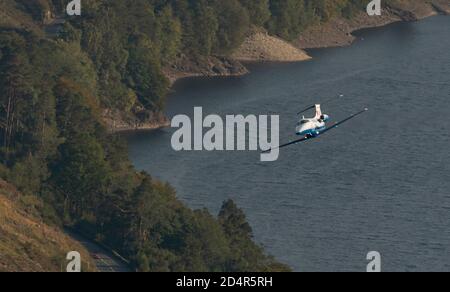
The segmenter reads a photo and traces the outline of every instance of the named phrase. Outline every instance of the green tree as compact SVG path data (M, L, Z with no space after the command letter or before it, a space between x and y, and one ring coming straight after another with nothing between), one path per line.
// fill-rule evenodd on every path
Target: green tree
M180 52L181 48L182 28L179 20L173 16L172 8L170 6L166 6L159 14L157 18L158 22L161 31L158 38L160 43L159 45L161 49L161 60L162 64L169 64L174 61L176 57Z
M9 0L25 19L18 19L16 29L0 27L0 157L2 161L0 174L27 193L30 202L38 202L40 215L47 220L57 223L63 221L85 231L92 238L107 244L131 259L134 267L142 271L289 271L289 268L265 254L264 250L254 242L252 230L243 213L232 201L225 202L218 217L213 216L206 210L192 211L179 201L173 188L152 178L144 173L136 173L128 158L127 147L119 136L108 133L103 124L104 110L117 110L146 120L163 111L169 84L163 73L163 68L179 58L200 64L213 55L228 56L242 43L251 26L265 26L271 33L290 40L297 38L307 26L339 16L351 17L364 9L366 3L361 0L144 0L127 1L84 0L82 17L69 18L60 35L50 40L39 28L48 8L61 13L66 3L59 0L26 1L22 0ZM34 20L35 29L21 29L21 23L30 24Z
M309 5L305 5L305 1L291 0L270 0L270 9L272 13L272 18L267 24L268 30L272 33L288 40L292 40L298 37L300 34L312 20L313 10Z
M249 27L249 17L247 11L242 6L238 0L229 0L225 1L217 0L214 3L215 10L217 14L219 26L217 33L217 39L213 51L217 54L224 54L226 55L231 53L233 49L237 48L244 40Z
M182 46L183 52L193 56L201 55L202 56L208 56L211 54L214 44L216 41L216 36L219 26L217 16L213 8L209 4L209 0L188 1L190 0L178 0L171 2L172 3L174 14L180 21L182 26Z
M257 26L264 26L271 16L270 6L269 4L269 0L240 0L241 5L246 9L249 15L251 23Z
M105 155L101 146L94 138L86 134L80 134L71 138L66 142L60 146L60 157L54 167L54 180L58 189L62 191L65 195L64 204L65 212L76 218L81 218L88 213L95 212L99 206L98 202L104 193L109 182L110 170L105 159Z
M143 104L145 108L150 109L162 110L164 103L164 99L167 93L169 83L166 77L162 74L160 64L157 56L157 52L153 44L150 40L143 38L135 40L136 44L134 48L130 49L130 54L129 61L127 65L128 79L128 85L136 91L139 101Z
M231 255L226 270L241 271L247 272L252 271L289 271L288 267L277 262L270 257L264 255L263 249L254 243L253 238L253 231L246 219L244 212L236 206L236 204L231 200L224 202L218 217L223 229L230 241Z

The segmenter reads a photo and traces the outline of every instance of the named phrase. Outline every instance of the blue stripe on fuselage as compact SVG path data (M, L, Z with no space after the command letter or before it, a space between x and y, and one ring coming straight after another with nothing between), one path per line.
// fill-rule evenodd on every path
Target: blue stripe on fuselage
M314 137L315 137L321 134L322 131L326 129L325 125L324 127L322 127L314 129L310 129L302 132L298 132L297 135L300 136L305 136L310 135Z

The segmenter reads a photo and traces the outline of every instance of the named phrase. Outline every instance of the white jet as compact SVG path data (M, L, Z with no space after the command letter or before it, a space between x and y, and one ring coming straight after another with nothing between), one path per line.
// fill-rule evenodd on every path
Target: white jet
M331 118L327 115L322 113L320 104L313 105L316 109L316 113L314 118L310 118L308 119L304 117L298 122L296 129L296 135L304 137L308 136L312 137L320 135L320 132L326 129L326 122ZM300 114L310 109L310 107L304 111L299 113Z
M291 142L282 145L277 148L282 148L300 143L312 139L316 138L325 133L329 131L338 127L348 121L368 111L368 108L356 113L341 121L333 124L327 127L327 123L330 119L330 116L322 113L321 106L319 103L314 105L310 106L298 113L298 115L305 113L307 111L314 109L316 110L315 116L312 118L306 118L303 116L301 120L297 123L296 130L296 135L301 137L301 138ZM274 149L270 149L262 153L269 152Z

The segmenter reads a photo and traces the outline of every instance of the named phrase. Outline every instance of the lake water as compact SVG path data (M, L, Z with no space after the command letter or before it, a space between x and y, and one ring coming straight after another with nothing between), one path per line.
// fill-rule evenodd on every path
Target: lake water
M357 33L359 40L351 47L315 50L311 51L312 61L290 64L261 64L249 66L253 74L234 78L196 78L178 82L168 100L167 115L186 114L193 116L193 106L202 106L205 114L280 114L281 142L292 140L296 121L296 112L308 105L342 94L346 97L323 108L336 121L366 107L371 108L368 113L315 140L282 150L278 162L260 163L258 152L173 152L170 142L173 129L127 134L130 156L136 167L172 184L177 190L179 197L191 208L207 208L216 215L224 199L233 198L244 211L254 230L255 238L271 254L297 271L366 271L366 256L369 251L381 252L383 271L450 271L450 17L438 16L414 23L401 23Z

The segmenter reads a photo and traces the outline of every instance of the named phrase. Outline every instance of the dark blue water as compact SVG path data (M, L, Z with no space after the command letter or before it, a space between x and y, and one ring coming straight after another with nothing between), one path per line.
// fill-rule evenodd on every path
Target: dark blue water
M415 23L402 23L358 33L360 40L351 47L311 51L313 61L291 64L263 64L250 66L252 74L236 78L202 78L185 80L178 83L169 99L168 116L183 113L192 115L194 106L203 106L205 114L279 114L281 121L280 131L283 142L291 139L296 123L295 113L305 106L344 93L345 97L338 102L331 103L324 108L336 121L367 106L371 109L367 114L316 140L282 150L279 161L272 163L261 163L257 152L173 152L170 143L172 129L129 134L130 156L137 168L145 170L175 186L181 199L193 208L206 207L216 214L224 200L232 198L244 209L254 230L256 240L277 258L299 271L366 271L366 254L373 250L381 252L383 271L450 271L450 17L439 16Z

